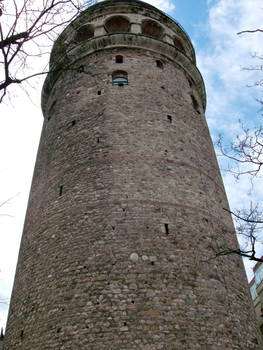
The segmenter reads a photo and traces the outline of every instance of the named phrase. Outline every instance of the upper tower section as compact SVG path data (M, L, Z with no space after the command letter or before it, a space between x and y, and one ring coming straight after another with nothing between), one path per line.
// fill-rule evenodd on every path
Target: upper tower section
M206 103L205 87L201 76L196 66L195 53L191 41L179 24L162 12L149 4L136 0L108 0L96 4L88 8L74 21L64 30L55 43L51 54L50 63L50 72L44 86L42 100L43 109L45 109L46 100L54 83L63 70L68 69L77 61L94 52L104 50L120 47L138 48L156 52L175 62L184 69L189 77L189 84L195 84L204 111Z

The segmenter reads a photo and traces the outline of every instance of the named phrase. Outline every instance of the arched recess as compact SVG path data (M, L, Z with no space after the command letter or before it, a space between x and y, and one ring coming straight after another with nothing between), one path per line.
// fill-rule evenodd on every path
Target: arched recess
M128 73L124 71L119 70L112 72L112 85L119 86L123 86L128 85Z
M130 23L128 19L122 16L116 16L112 17L105 22L105 28L108 33L126 32L130 32Z
M156 38L160 39L163 35L163 28L156 22L152 20L144 20L141 26L142 34Z
M86 24L86 25L81 26L77 31L75 35L75 41L80 42L82 42L91 38L94 36L94 26L90 24Z
M180 50L181 51L185 53L185 50L181 42L178 38L174 38L173 41L174 42L174 46Z

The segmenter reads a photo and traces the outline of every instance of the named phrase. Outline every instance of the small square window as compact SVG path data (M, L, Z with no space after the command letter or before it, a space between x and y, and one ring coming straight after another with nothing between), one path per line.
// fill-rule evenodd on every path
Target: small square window
M118 54L115 58L115 62L119 64L123 63L123 56L119 55Z

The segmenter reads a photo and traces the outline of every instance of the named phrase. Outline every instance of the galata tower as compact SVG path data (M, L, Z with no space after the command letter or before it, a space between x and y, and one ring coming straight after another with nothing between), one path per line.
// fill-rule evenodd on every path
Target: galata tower
M206 96L203 80L195 64L195 53L190 40L179 24L151 5L137 0L110 0L98 3L87 9L64 30L54 45L50 61L50 71L44 85L42 97L44 124L34 174L12 296L4 346L5 350L251 350L262 349L242 262L238 256L230 255L214 259L216 248L223 246L236 246L236 239L230 215L222 208L229 208L205 117Z

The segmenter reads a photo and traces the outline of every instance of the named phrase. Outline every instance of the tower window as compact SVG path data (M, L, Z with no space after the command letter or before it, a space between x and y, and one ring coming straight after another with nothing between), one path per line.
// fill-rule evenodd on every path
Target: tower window
M128 85L128 81L127 78L119 77L114 77L112 83L113 85L122 86Z
M168 115L167 114L167 118L170 123L172 123L172 116Z
M156 60L156 66L161 69L163 69L163 64L160 60Z
M93 37L94 35L94 29L93 25L89 24L81 26L79 29L78 29L74 39L78 42L82 42L87 40Z
M84 71L84 67L82 64L78 69L79 74L80 73L83 73Z
M191 95L192 103L195 110L198 114L202 114L200 112L200 108L198 103L193 95Z
M62 196L63 192L63 185L61 185L59 191L59 196Z
M115 58L115 62L118 63L123 63L123 56L121 55L117 55Z
M152 20L146 20L142 22L142 27L141 25L142 30L142 34L153 37L159 39L163 36L163 28L156 22Z
M112 75L112 85L119 86L123 86L128 85L128 76L127 72L123 71L115 71Z
M105 24L105 28L108 33L112 33L129 32L130 30L130 24L129 20L124 17L120 16L114 16L107 20Z
M169 232L169 228L167 223L164 224L165 228L165 232L168 236Z

